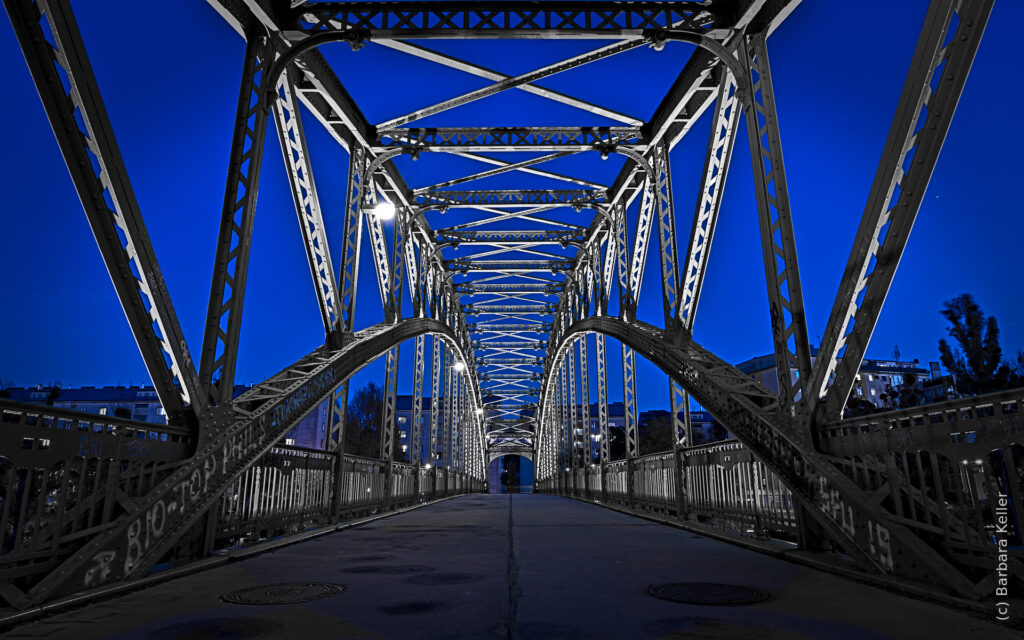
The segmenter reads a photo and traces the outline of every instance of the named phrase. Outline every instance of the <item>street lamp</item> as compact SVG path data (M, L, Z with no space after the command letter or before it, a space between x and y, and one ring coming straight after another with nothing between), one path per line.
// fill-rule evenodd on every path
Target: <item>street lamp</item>
M394 205L386 200L382 200L372 210L373 215L380 220L385 221L393 219L395 215L396 210Z

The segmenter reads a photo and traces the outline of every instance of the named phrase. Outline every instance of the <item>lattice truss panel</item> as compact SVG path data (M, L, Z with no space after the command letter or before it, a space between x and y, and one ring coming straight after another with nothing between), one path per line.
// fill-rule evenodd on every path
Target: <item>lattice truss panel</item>
M689 395L714 414L800 503L805 541L817 536L856 559L863 570L925 581L970 596L988 588L975 570L986 543L978 519L944 510L941 497L909 480L914 468L945 469L938 457L904 457L859 444L846 456L839 418L910 231L992 6L991 0L933 1L818 358L811 364L767 39L799 0L557 3L449 2L271 2L267 0L207 0L247 42L205 334L198 367L190 360L67 0L4 0L136 340L173 424L188 434L192 455L147 470L131 467L127 479L151 472L144 489L118 493L116 477L99 520L90 515L88 536L72 528L77 544L49 539L47 563L25 560L22 580L1 582L0 595L21 607L104 582L144 575L311 407L328 402L330 451L342 446L349 376L381 354L386 362L382 441L385 496L395 495L406 473L394 464L399 367L412 367L414 417L413 457L454 476L482 479L492 458L514 452L534 459L540 482L571 476L573 490L588 467L609 465L609 353L622 366L627 495L634 496L633 465L638 456L637 354L665 371L675 442L689 446ZM277 131L325 334L325 346L235 400L232 396L253 219L268 123ZM751 155L772 333L782 393L771 393L691 340L691 333L741 115ZM302 120L312 118L347 151L346 206L337 212L321 208L314 177L332 175L311 157ZM670 152L700 117L712 121L694 215L674 201ZM629 86L629 78L608 78L634 64L663 69L664 87L643 87L645 112L624 113L594 92L560 91L558 73L604 88ZM402 69L381 66L398 58L435 71L445 98L433 102L407 90L386 104L365 100L383 78L400 87ZM445 40L474 40L492 62L504 39L526 39L540 49L533 67L513 72L490 68ZM644 284L661 292L660 328L637 319ZM358 305L381 307L385 323L360 327ZM328 226L339 226L341 247L328 247ZM1020 403L1014 396L1000 400L999 415ZM398 355L403 341L410 341L412 357ZM429 420L421 401L430 385ZM525 111L510 96L531 100Z

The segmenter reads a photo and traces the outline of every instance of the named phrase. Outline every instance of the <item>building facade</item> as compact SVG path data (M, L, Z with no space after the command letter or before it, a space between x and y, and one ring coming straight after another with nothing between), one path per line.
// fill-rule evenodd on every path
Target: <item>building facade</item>
M931 362L928 369L921 368L919 360L910 361L865 359L862 363L858 374L855 379L852 397L860 398L874 405L877 410L890 407L887 403L893 389L897 389L911 380L919 390L923 389L926 380L937 380L940 373L938 362ZM749 359L736 365L736 367L764 386L777 393L779 389L775 355L770 354ZM795 383L798 377L797 369L790 369L791 382ZM817 348L811 347L812 365L817 355Z

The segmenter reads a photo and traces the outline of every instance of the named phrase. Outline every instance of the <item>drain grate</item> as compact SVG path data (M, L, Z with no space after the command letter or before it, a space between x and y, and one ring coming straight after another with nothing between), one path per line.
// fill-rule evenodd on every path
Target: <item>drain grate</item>
M220 599L226 602L238 604L269 605L303 603L342 593L346 589L342 585L326 583L284 583L245 588L222 594Z
M721 606L734 606L752 604L764 601L771 597L769 593L749 587L727 584L695 582L691 583L672 583L649 586L648 592L655 597L670 601L691 604Z

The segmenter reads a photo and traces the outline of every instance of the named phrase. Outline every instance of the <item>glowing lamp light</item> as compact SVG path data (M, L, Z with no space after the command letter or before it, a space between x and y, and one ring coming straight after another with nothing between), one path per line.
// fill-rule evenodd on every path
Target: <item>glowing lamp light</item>
M373 215L380 220L384 221L393 219L396 211L395 207L392 203L385 201L381 201L376 205L372 211Z
M484 412L482 408L477 408L476 411L476 415L483 415Z
M460 361L456 361L453 367L456 372L460 372L464 371L465 367L464 363Z

